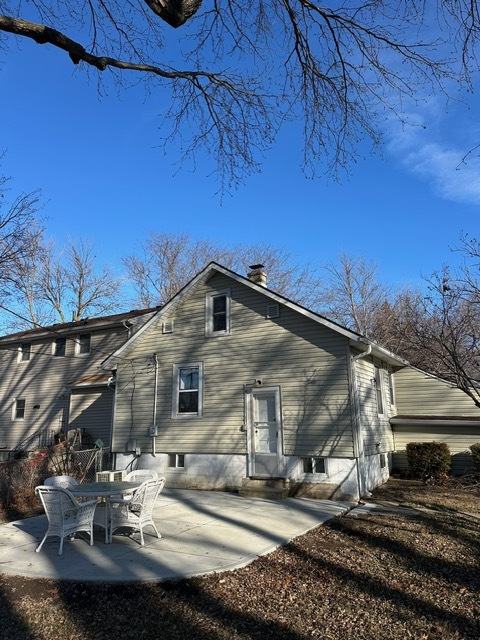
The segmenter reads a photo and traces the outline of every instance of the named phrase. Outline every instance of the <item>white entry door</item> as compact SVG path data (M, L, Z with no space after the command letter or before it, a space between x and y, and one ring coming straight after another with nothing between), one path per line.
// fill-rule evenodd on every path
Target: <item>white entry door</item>
M247 395L247 405L249 416L248 442L250 467L249 472L251 476L262 477L283 477L283 438L280 399L280 388L267 388L265 389L253 389Z

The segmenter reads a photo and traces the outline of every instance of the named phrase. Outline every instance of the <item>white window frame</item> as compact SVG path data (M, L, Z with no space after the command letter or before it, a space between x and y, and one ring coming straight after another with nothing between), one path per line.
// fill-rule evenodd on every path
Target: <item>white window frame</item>
M389 369L388 372L389 394L389 399L390 405L395 411L396 405L396 394L395 387L394 374L393 370Z
M25 342L20 344L18 348L18 353L17 362L20 363L25 363L30 361L31 359L31 348L32 346L30 342ZM23 348L27 346L28 346L28 352ZM28 357L23 357L28 353Z
M185 471L186 466L185 462L186 454L171 453L167 453L167 468L172 471L174 470L179 471ZM174 463L172 466L172 460Z
M204 375L204 362L192 362L190 363L173 364L172 414L172 418L201 418L203 415L203 397ZM198 404L196 412L179 412L180 386L180 373L182 369L192 369L197 367L198 371Z
M83 356L88 356L91 352L91 340L92 338L91 333L87 332L81 334L80 335L79 333L75 341L75 355L78 356L85 357ZM81 351L81 338L85 336L89 336L88 351Z
M375 397L377 412L380 417L386 415L385 389L384 376L384 372L381 364L374 363L374 376L373 380L375 391Z
M17 421L24 421L25 419L26 407L26 399L24 398L15 398L14 401L12 409L12 420ZM18 414L18 404L19 402L23 403L23 407L22 414L20 417Z
M206 294L206 327L205 329L207 337L229 335L231 330L231 290L227 288L227 289L215 291ZM214 331L214 299L219 297L225 297L225 301L226 307L225 311L226 317L226 325L225 329Z
M170 334L174 332L174 321L175 320L171 319L169 320L165 320L162 324L162 333L165 334Z
M321 456L300 456L301 471L304 476L313 477L328 477L328 458ZM312 472L304 471L304 462L306 459L310 460L312 464ZM324 471L316 471L316 459L324 461L323 462Z
M55 339L54 340L52 344L52 353L53 357L60 358L65 357L66 355L67 341L66 337L59 337ZM65 342L64 353L62 354L58 354L56 353L57 349L57 344L59 340L64 340Z

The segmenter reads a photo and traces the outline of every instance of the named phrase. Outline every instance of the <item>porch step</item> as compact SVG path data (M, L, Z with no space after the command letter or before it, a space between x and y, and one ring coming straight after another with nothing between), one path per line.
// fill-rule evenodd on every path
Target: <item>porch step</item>
M270 479L258 478L244 478L238 492L240 496L250 498L256 498L272 500L281 500L287 498L289 493L289 481L283 478L274 478Z

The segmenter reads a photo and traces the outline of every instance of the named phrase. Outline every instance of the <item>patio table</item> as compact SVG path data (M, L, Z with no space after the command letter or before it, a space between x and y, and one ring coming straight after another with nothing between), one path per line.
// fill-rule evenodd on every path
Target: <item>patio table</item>
M76 497L95 498L104 498L112 496L121 496L133 493L141 484L141 482L117 481L103 481L74 485L67 490ZM108 519L107 506L99 508L98 504L95 516L97 516L97 510L99 510L99 518L95 517L94 522L105 528L105 542L108 543Z

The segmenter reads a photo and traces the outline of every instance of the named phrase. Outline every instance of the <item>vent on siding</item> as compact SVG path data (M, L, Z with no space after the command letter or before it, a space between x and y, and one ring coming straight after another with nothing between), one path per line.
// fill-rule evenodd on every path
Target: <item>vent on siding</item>
M275 318L279 317L280 313L279 304L273 304L267 306L267 310L266 317L269 318Z
M174 322L173 320L170 320L163 322L163 334L168 334L173 333L174 326Z

